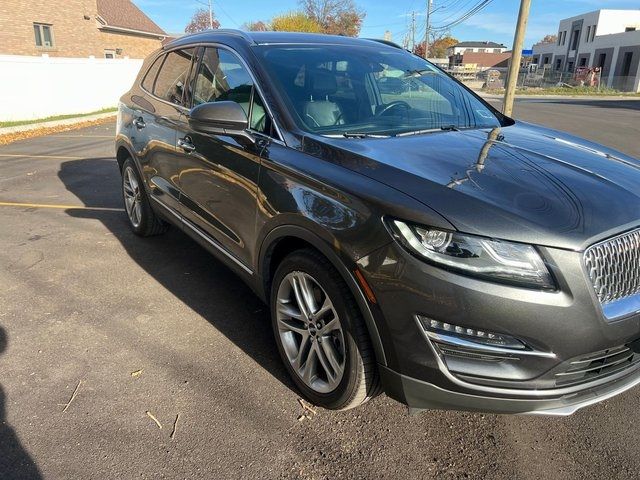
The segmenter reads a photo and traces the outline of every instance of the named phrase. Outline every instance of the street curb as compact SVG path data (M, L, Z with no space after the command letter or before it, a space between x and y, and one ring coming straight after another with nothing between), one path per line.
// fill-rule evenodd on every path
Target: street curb
M117 112L109 112L91 115L80 116L61 120L49 121L16 126L0 128L0 136L7 134L19 133L46 128L62 126L72 125L89 121L93 121L116 116Z

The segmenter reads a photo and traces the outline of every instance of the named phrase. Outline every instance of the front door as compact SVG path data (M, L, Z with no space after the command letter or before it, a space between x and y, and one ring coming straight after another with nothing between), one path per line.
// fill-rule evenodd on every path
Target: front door
M177 146L183 150L179 179L184 220L187 225L196 228L216 242L226 253L245 266L252 266L255 247L255 226L260 159L260 148L229 136L198 133L190 129L185 115L178 133ZM241 105L250 119L250 129L259 134L268 134L271 124L248 71L236 54L224 48L206 47L195 73L192 96L192 106L207 102L234 101Z

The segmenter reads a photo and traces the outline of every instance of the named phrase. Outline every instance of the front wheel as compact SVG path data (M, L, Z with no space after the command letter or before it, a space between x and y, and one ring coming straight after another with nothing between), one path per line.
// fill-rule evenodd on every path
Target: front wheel
M291 377L304 396L312 403L329 409L342 410L358 406L379 393L379 383L374 354L366 327L359 309L348 287L340 275L325 257L313 250L300 250L291 254L282 261L275 273L271 295L271 314L274 333L280 354Z

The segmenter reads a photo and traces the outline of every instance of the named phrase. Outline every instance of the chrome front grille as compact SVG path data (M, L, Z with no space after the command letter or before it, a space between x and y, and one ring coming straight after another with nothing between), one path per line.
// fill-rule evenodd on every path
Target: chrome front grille
M639 360L639 356L633 349L625 345L594 353L568 362L567 368L555 373L557 386L563 386L569 384L581 383L594 380L620 372L638 364Z
M640 228L592 246L585 251L584 260L587 271L598 298L603 305L631 296L640 292Z

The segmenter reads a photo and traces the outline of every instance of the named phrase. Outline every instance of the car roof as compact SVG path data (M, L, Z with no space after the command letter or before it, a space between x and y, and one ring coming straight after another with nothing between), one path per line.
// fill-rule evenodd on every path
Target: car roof
M290 32L248 32L239 30L225 29L216 29L183 36L166 44L163 48L166 49L197 43L214 42L223 41L231 36L243 40L249 45L282 44L329 44L350 46L354 46L358 45L362 46L371 45L373 41L379 45L383 44L399 48L397 45L390 45L386 42L370 39L366 39L334 35L308 33Z

